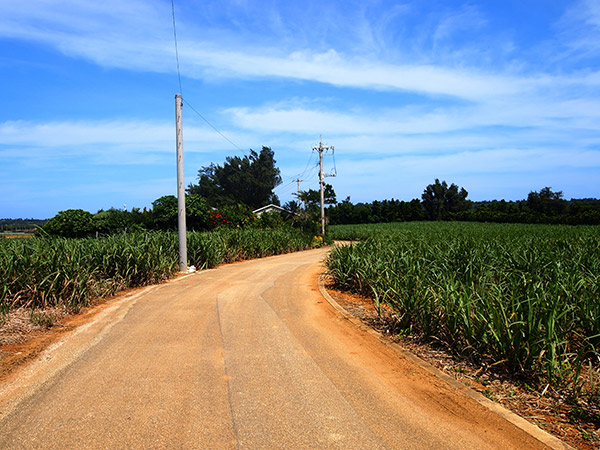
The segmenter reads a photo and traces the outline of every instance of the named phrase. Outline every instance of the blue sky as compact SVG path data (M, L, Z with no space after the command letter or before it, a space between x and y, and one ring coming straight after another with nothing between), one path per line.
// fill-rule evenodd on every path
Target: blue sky
M276 191L283 203L293 198L296 176L302 178L301 189L318 188L317 158L311 150L320 140L335 147L336 178L330 178L340 201L350 195L352 202L419 198L426 186L438 178L465 188L471 200L524 199L530 191L549 186L564 193L565 198L600 197L600 2L589 0L419 1L355 0L278 1L174 0L183 98L235 144L222 138L187 105L183 110L186 185L194 182L199 168L265 145L273 149L284 181ZM176 194L174 95L179 92L170 0L30 0L19 2L0 0L0 217L47 218L66 208L81 208L92 212L113 207L149 207L158 196ZM333 170L333 156L326 154L325 170Z

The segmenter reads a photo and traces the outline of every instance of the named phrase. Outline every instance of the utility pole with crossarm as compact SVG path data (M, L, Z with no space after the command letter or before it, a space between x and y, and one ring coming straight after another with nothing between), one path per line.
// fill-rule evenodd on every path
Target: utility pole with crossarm
M324 177L325 177L323 169L323 153L329 150L334 150L334 146L324 146L322 142L322 136L320 136L320 141L318 146L313 147L313 151L319 151L319 165L320 169L319 173L320 187L321 216L321 234L324 235L325 233L325 222L324 199ZM337 176L333 172L330 176Z

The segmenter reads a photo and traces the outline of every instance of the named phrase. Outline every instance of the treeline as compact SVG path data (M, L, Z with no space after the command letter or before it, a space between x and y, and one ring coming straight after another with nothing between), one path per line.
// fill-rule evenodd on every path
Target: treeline
M422 206L421 201L417 199L407 202L393 199L389 200L377 201L370 203L361 203L353 204L347 199L327 209L327 216L331 225L344 224L362 224L371 223L394 222L417 221L426 220L426 214Z
M0 232L33 232L38 227L43 225L47 220L33 219L10 219L0 219Z
M101 210L94 214L81 209L72 209L61 211L45 223L38 234L77 238L91 236L105 236L117 234L151 230L172 231L177 229L178 221L178 207L177 198L171 195L161 197L153 202L151 209L145 209L134 208L130 211L115 209ZM186 194L186 223L188 231L208 231L223 228L278 228L286 226L296 225L301 229L303 224L298 222L292 214L281 214L277 212L265 213L259 216L253 213L250 207L242 204L226 205L217 209L210 206L204 198L196 194Z
M352 204L349 198L328 208L327 213L330 224L354 224L430 220L510 223L589 225L600 225L600 199L577 199L565 200L561 191L553 192L550 187L530 192L526 200L511 201L499 200L479 202L467 200L468 191L453 184L449 185L436 179L434 183L430 185L424 190L421 200L415 199L410 201L388 200Z
M513 223L548 224L583 225L600 225L600 199L572 199L568 201L562 200L549 205L540 206L533 204L528 200L512 201L471 202L470 209L450 214L448 218L450 220L481 222Z
M316 222L310 218L297 213L284 211L259 214L252 213L258 208L279 202L273 190L281 181L279 170L275 166L274 152L268 147L263 147L259 153L251 149L248 155L241 157L227 157L223 165L215 164L201 168L198 172L198 183L188 185L186 196L186 223L188 231L207 231L223 228L269 228L273 229L292 226L311 233L318 228ZM176 196L168 195L154 200L150 209L135 208L129 211L115 209L101 210L94 214L80 209L73 209L61 211L44 225L39 233L67 237L107 236L119 233L152 230L174 231L178 227L178 204Z

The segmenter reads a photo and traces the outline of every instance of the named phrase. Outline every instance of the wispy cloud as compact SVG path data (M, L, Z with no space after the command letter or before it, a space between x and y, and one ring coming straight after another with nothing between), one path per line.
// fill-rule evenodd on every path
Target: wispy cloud
M492 73L475 66L452 67L432 64L411 64L384 61L371 54L348 55L343 44L320 50L304 48L286 49L270 40L271 45L242 42L237 38L217 40L191 39L182 34L180 44L181 63L185 75L197 78L284 78L319 82L344 87L371 89L412 91L430 95L445 95L480 101L484 99L517 94L531 90L538 82L539 76L519 76L509 73ZM0 26L0 35L42 42L56 47L67 54L88 59L105 66L162 72L174 71L172 32L167 15L169 11L165 4L154 4L137 1L123 3L111 1L93 4L65 1L60 8L40 1L33 5L4 8L5 19ZM471 10L466 10L457 16L446 16L437 27L435 39L439 41L458 30L484 20ZM199 34L182 18L182 28L190 30L187 36ZM363 16L362 30L370 29Z
M559 55L564 58L575 59L579 60L593 57L597 57L600 53L600 4L594 0L578 0L568 9L557 25L560 32L560 40L558 43L560 50Z
M350 111L338 111L313 106L305 107L296 105L294 100L289 106L282 102L277 105L254 108L240 107L227 109L225 112L230 115L234 124L242 128L274 132L308 133L315 129L321 129L326 133L355 135L368 134L406 136L416 134L431 134L470 131L484 127L511 127L513 133L522 128L541 129L548 128L548 133L555 133L561 130L569 133L574 129L582 130L587 129L595 131L600 115L600 104L595 98L587 99L570 99L550 98L539 95L530 95L529 97L491 100L486 103L461 105L453 104L447 106L424 104L411 105L399 108L379 108L357 107Z
M600 74L596 59L600 56L600 6L595 0L577 0L568 6L552 4L552 14L544 15L543 30L520 29L507 12L500 21L495 7L483 2L440 2L434 7L422 1L360 1L257 2L241 0L208 0L201 2L176 2L180 62L186 91L210 93L209 118L217 118L220 131L243 147L273 146L284 176L302 172L320 132L337 148L339 175L335 181L340 197L362 191L363 199L381 198L385 186L396 186L401 172L405 195L416 195L436 177L449 177L449 181L474 183L466 188L494 196L491 184L497 185L496 192L504 192L508 174L515 174L507 197L516 196L545 177L548 184L564 176L572 186L592 185L599 166ZM34 48L75 64L118 78L123 73L142 84L146 75L159 84L176 73L170 2L162 0L107 0L100 2L30 0L0 3L0 40L6 44L27 42ZM99 189L101 182L88 185L83 172L90 178L103 166L116 173L105 191L126 192L139 184L150 190L152 185L139 180L166 180L165 167L173 162L174 132L172 120L149 119L139 112L97 113L93 116L69 116L70 112L37 120L17 120L6 112L0 121L0 151L5 169L24 175L27 168L42 176L52 168L58 196L71 188L59 184L69 170L81 177L72 185ZM191 112L185 117L185 149L190 172L238 151ZM50 58L39 63L40 72L53 63ZM11 69L11 58L7 55L2 66ZM4 182L3 192L11 192L11 182ZM137 179L130 187L124 179L130 176ZM112 94L123 94L123 85Z

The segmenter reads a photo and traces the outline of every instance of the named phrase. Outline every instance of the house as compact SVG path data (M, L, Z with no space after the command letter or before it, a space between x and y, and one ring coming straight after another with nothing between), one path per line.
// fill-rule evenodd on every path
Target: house
M295 214L279 206L272 204L268 204L270 205L264 206L253 211L253 214L257 215L256 216L256 217L260 217L263 213L267 212L278 212L282 214L288 214L286 215L292 214L296 215Z

